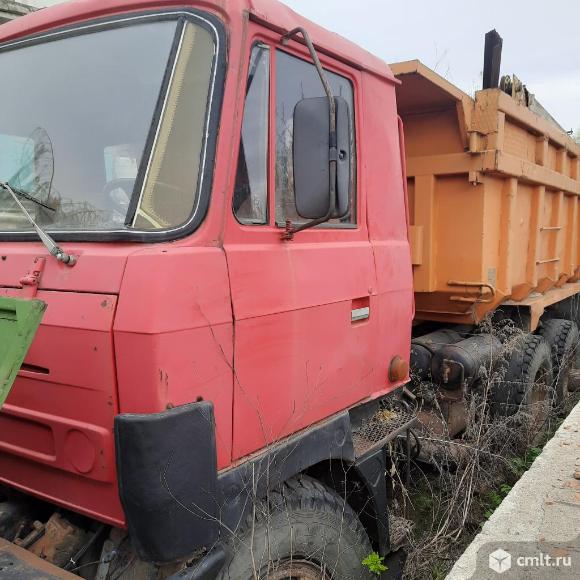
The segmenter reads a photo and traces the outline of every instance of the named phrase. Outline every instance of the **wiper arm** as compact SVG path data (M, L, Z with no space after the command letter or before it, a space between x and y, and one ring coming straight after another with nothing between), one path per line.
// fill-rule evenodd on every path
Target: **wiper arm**
M76 261L75 257L68 254L59 247L49 234L46 233L35 221L24 206L19 200L18 195L8 183L0 182L0 188L5 189L12 197L18 206L32 225L37 233L42 242L48 250L50 254L56 258L59 261L71 267L75 265ZM43 203L30 196L34 202L45 207ZM24 192L18 192L21 194Z
M56 208L49 206L30 194L22 190L16 188L12 188L12 191L17 195L38 205L48 210L55 212ZM4 183L0 183L0 186L4 186Z

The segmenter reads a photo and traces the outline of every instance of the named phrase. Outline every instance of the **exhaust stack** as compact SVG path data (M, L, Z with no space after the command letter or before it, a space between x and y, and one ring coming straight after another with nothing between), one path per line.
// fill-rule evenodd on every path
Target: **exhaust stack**
M483 81L483 89L497 88L499 85L503 39L494 28L485 35L485 51L484 58Z

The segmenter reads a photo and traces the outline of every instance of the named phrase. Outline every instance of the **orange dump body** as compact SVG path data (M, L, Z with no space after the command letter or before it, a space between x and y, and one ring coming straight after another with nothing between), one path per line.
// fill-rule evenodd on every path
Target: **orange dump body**
M579 233L580 147L563 131L499 88L476 92L475 100L416 60L390 66L402 84L397 89L398 106L405 130L412 250L417 320L430 320L454 323L475 323L502 304L528 307L531 312L531 330L535 329L544 308L580 292L580 237Z

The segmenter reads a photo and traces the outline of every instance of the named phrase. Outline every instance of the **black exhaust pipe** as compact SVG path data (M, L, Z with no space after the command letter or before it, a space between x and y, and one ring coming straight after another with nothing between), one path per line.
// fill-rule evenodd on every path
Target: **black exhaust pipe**
M483 89L497 88L499 85L503 39L495 29L485 34L485 49L484 58L483 81Z

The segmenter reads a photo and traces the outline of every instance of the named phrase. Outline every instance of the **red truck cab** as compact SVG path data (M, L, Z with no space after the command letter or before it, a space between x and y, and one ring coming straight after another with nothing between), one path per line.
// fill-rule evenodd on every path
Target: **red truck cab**
M50 257L29 224L6 196L0 211L0 293L16 297L35 297L47 303L46 315L0 417L0 479L6 486L128 532L140 558L160 563L186 559L201 548L210 549L229 525L236 527L247 507L241 496L252 472L254 497L291 478L336 460L357 466L368 456L356 452L353 409L372 408L407 380L413 300L401 133L395 101L395 79L386 64L346 40L302 18L275 0L209 0L190 2L117 0L69 2L28 16L0 27L0 111L0 181L9 181L44 202L24 201L36 220L77 262L71 267ZM346 160L340 214L297 233L316 206L297 211L295 189L328 178L328 166L304 177L300 172L308 147L294 135L300 103L319 109L327 95L302 34L283 36L299 27L306 29L340 109L346 144L337 161ZM379 506L385 491L368 491ZM361 480L372 481L368 468L360 467ZM377 532L385 553L389 534ZM302 122L301 137L317 130Z

